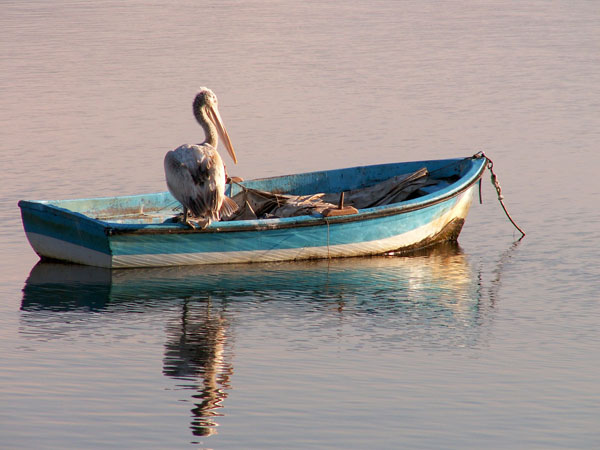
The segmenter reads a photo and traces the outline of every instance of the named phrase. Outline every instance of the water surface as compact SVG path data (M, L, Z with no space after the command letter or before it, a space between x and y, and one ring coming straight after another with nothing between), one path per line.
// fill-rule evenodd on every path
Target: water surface
M600 5L592 1L471 2L463 1L229 2L97 1L2 1L0 55L1 128L0 227L0 446L8 448L509 448L596 448L600 445L599 322L600 199L596 173L600 165ZM444 245L409 256L300 263L116 271L38 262L23 233L16 201L20 199L54 199L165 191L162 162L165 151L203 138L190 110L193 95L203 84L213 89L239 158L238 166L226 159L230 174L249 178L373 163L466 156L483 149L494 161L509 211L528 235L522 241L502 213L485 174L482 206L475 202L457 245Z

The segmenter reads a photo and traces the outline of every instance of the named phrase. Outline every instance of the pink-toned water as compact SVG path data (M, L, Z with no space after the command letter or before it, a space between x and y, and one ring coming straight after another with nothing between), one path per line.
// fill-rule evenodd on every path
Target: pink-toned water
M209 448L517 448L594 448L599 444L600 390L598 382L600 224L598 170L600 166L600 5L591 1L471 2L465 1L219 2L129 1L3 1L0 10L0 221L0 448L181 447L194 443ZM474 204L460 239L460 247L446 247L414 257L273 266L116 273L72 267L39 266L22 232L17 200L104 196L165 190L162 162L166 150L204 138L190 111L193 95L203 84L215 91L240 164L226 160L230 174L248 178L383 162L467 156L483 149L494 161L510 212L528 236L521 243L495 200L495 193L486 179L483 205Z

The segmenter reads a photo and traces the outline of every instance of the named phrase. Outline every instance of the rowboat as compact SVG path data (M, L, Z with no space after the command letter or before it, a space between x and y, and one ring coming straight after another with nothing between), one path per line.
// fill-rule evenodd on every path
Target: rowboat
M181 205L167 192L100 198L32 201L21 200L19 204L25 233L34 251L42 258L108 268L125 268L337 258L411 251L440 242L457 240L472 202L473 193L486 167L487 157L478 154L469 157L437 160L391 163L288 175L229 183L227 194L238 203L239 209L235 216L201 227L192 228L179 220Z

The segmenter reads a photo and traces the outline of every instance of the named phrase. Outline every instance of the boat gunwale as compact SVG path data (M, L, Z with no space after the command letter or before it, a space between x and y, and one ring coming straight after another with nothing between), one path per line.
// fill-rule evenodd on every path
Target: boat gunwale
M141 227L133 224L115 224L108 222L104 222L112 226L106 229L108 235L133 234L182 234L205 233L218 233L256 231L263 231L326 225L369 220L384 217L408 213L427 208L457 197L466 191L479 181L487 165L483 164L474 175L467 177L471 170L457 181L463 180L463 184L447 192L444 196L439 196L434 192L420 198L414 203L403 202L375 207L360 209L354 214L328 217L312 215L307 215L285 218L244 220L225 222L217 222L218 225L211 226L204 229L192 229L182 224L174 224L178 227L166 227L162 224ZM482 159L469 157L456 160L456 164L467 159Z
M117 235L145 235L152 234L167 235L171 234L220 233L275 230L326 225L368 220L395 215L408 213L430 207L461 195L480 180L486 167L485 163L478 168L472 167L454 183L442 189L448 191L440 196L437 192L433 192L417 199L386 205L362 209L355 214L327 217L319 215L305 215L293 217L268 219L257 219L217 222L204 229L191 229L184 224L176 223L144 224L121 224L91 217L81 212L75 211L53 204L57 200L33 201L23 200L19 201L19 207L34 205L38 208L59 212L63 216L76 218L103 228L104 233L108 236ZM487 158L475 155L469 157L452 159L453 163L459 164L463 161L470 160L486 159ZM252 181L260 181L279 177L271 177ZM99 197L93 199L100 200L104 198ZM460 184L452 188L455 183ZM471 174L475 169L477 173ZM105 197L111 199L116 197ZM148 194L135 195L143 196Z

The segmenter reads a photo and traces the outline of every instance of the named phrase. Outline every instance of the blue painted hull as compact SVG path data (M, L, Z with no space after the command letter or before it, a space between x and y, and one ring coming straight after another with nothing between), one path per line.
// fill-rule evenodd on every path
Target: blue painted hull
M170 220L179 205L167 192L137 196L51 201L19 201L25 231L33 248L41 257L109 268L278 261L371 255L420 248L440 241L457 239L471 204L474 187L485 169L486 158L471 157L454 159L376 165L284 176L243 182L244 187L267 191L304 195L322 192L340 192L369 186L400 174L407 174L424 167L442 177L453 177L453 182L417 198L387 205L363 209L352 215L327 217L317 214L286 218L215 222L203 230L192 230L182 224ZM235 195L240 188L234 185L230 194Z

